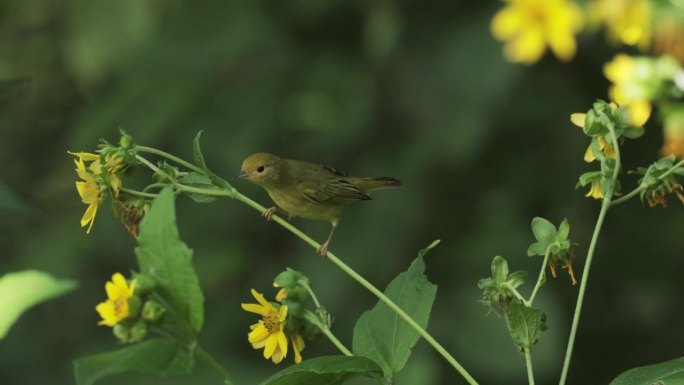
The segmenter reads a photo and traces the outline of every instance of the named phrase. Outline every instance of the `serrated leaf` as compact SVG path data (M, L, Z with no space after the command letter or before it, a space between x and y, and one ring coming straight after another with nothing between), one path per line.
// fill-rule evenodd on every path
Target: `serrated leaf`
M173 341L165 339L151 339L114 351L81 358L74 361L74 372L77 385L91 385L101 378L129 371L144 373L153 373L168 376L186 374L192 371L194 364L194 357L185 347Z
M511 302L510 309L506 319L508 328L513 341L521 351L531 348L539 339L542 331L546 329L544 322L544 314L539 310L528 307L519 302Z
M543 242L550 243L554 241L556 237L557 231L555 226L549 221L543 218L539 217L534 217L531 223L531 227L535 237L538 241Z
M679 385L684 384L684 356L676 359L660 363L631 369L624 372L614 379L609 385L649 385L653 384L674 385Z
M493 279L498 283L504 283L509 273L509 270L507 262L504 258L500 256L496 256L493 260L491 264L491 270Z
M205 189L210 190L221 190L213 184L210 178L204 175L200 174L196 172L190 172L177 179L181 184L192 187ZM197 194L189 192L183 192L188 196L196 202L201 203L209 203L214 201L218 198L214 196L209 196L201 194Z
M366 357L376 362L382 369L385 377L392 377L403 368L411 354L411 350L420 337L418 333L385 304L379 301L374 308L361 315L354 328L353 343L353 351L355 355ZM437 243L433 242L428 248L422 250L420 255L415 259L406 272L400 273L387 287L385 294L418 323L421 327L426 328L436 294L437 286L427 280L424 274L425 266L423 259L424 254Z
M195 333L201 329L204 317L203 308L204 298L195 272L192 263L192 251L180 239L176 225L176 221L173 192L169 187L160 192L140 226L139 245L135 250L141 273L145 274L152 278L156 284L156 290L163 298Z
M200 139L203 131L199 130L193 140L193 158L196 165L202 169L206 171L206 164L203 156L201 150L200 143Z
M318 385L322 384L331 385L337 385L342 384L351 379L359 376L372 377L377 377L382 376L382 369L374 362L368 358L355 356L350 357L344 356L324 356L305 360L299 364L291 366L278 373L261 383L261 385Z
M0 278L0 339L4 338L10 328L24 312L33 306L40 303L59 296L74 290L77 286L77 281L57 279L46 273L34 270L20 271L22 272L7 273Z
M540 242L535 242L528 247L527 254L529 256L544 256L546 252L547 244Z

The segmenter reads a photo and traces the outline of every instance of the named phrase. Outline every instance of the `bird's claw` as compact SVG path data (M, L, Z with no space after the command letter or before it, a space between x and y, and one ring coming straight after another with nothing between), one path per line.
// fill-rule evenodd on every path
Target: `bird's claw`
M272 207L267 209L262 213L262 215L267 221L271 221L272 220L272 216L277 212L278 208L276 207Z
M328 252L329 242L327 241L321 245L317 250L317 253L320 255L324 257L326 257Z

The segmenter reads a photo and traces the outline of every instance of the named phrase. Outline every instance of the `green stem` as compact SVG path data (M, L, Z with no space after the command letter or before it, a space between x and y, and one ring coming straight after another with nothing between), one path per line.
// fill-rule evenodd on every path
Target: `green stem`
M329 327L325 325L319 320L317 316L310 311L306 309L304 315L306 320L318 328L344 355L349 356L353 356L352 352L333 334Z
M321 307L320 303L311 287L310 288L309 284L300 280L298 283L308 292L315 304L317 308Z
M529 306L528 301L521 295L519 291L507 283L503 283L502 286L504 286L510 290L518 300L519 300L524 304L527 306Z
M613 127L609 126L610 131L616 156L616 162L615 167L609 188L605 193L588 251L584 270L582 276L576 305L571 328L559 385L564 385L566 381L572 354L583 303L592 262L599 235L607 212L611 205L611 200L621 165L619 145Z
M524 350L525 357L526 361L526 365L528 378L528 383L529 385L533 385L535 384L533 371L532 366L532 362L530 349L526 347Z
M139 152L143 152L157 155L165 158L175 162L185 167L201 174L206 174L205 170L193 164L173 155L163 151L154 148L143 146L137 146L135 147Z
M363 286L396 313L415 330L466 379L469 384L476 385L477 383L473 378L444 347L440 344L424 329L405 312L381 291L339 259L332 252L328 251L327 258L344 272ZM262 213L267 209L258 203L240 193L236 189L228 190L213 190L196 188L183 185L175 181L163 171L144 158L139 155L135 155L138 160L160 175L165 177L171 181L177 189L184 191L215 196L224 196L232 198L244 203ZM279 216L275 215L271 219L304 241L317 250L321 245L297 228ZM141 151L146 151L152 153L147 147L142 147ZM178 164L190 165L183 161ZM157 154L161 155L161 151L155 150ZM169 159L175 160L167 156L165 156Z
M121 187L120 190L121 191L128 194L136 196L144 197L149 198L156 198L157 194L148 193Z
M531 295L529 299L526 303L527 306L531 306L536 296L538 291L541 287L545 278L545 274L551 249L551 245L549 245L546 250L545 255L541 269L535 286Z
M202 360L210 367L216 371L223 379L223 383L226 385L232 385L233 383L229 375L213 357L203 348L197 343L194 348L194 352L195 356Z

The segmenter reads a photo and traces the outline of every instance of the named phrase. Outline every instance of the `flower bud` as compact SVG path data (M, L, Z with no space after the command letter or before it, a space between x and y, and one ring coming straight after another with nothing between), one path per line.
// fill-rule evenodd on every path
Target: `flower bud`
M166 310L162 305L157 302L153 300L149 300L144 303L142 314L142 319L151 322L156 322L162 317Z

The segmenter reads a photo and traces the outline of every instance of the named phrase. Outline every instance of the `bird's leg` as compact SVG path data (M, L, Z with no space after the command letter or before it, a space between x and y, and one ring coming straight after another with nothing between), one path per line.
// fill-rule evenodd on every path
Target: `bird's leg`
M331 231L327 239L317 250L320 255L325 257L327 254L330 242L334 232L337 226L337 222L333 222Z
M262 213L262 215L267 221L271 221L274 214L279 213L287 214L289 220L290 214L286 212L283 210L279 208L274 206L267 209Z

